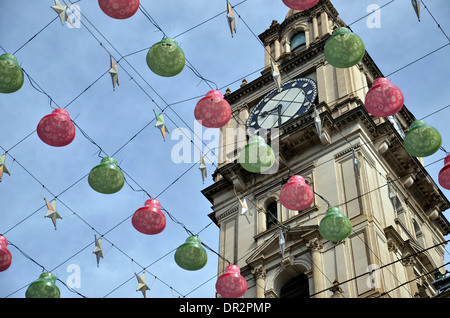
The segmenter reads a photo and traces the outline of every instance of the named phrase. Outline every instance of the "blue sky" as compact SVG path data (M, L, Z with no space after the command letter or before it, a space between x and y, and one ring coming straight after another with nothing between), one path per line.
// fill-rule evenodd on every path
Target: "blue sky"
M24 298L26 286L39 277L42 270L35 262L52 271L64 282L72 273L67 271L74 263L81 271L79 293L89 298L106 297L140 298L143 294L136 292L137 282L134 273L146 268L146 281L151 288L146 297L181 297L210 298L215 296L214 284L217 278L217 255L208 250L208 264L195 273L182 270L173 260L174 250L188 238L187 230L199 234L201 240L214 250L218 250L218 228L210 221L211 203L199 192L213 182L210 175L215 166L208 164L209 176L203 185L197 162L199 149L192 145L189 162L177 163L171 152L180 141L174 131L181 128L194 140L194 109L197 101L212 89L236 91L244 77L249 81L257 78L264 65L264 48L256 37L267 29L273 20L283 21L288 9L280 0L259 0L235 1L238 33L232 38L226 20L226 0L156 1L142 0L141 4L167 36L174 37L185 53L188 63L209 82L203 81L188 66L176 77L164 78L151 72L145 61L147 49L164 36L140 10L127 20L115 20L105 15L94 1L83 0L77 3L82 13L80 28L63 27L51 8L55 1L18 0L13 2L1 0L0 23L2 30L0 46L9 53L14 53L27 73L52 99L35 89L27 79L20 92L0 95L0 152L8 151L5 164L11 171L0 184L0 233L36 262L27 258L13 246L8 246L13 255L13 263L7 271L0 273L0 297ZM409 1L360 1L334 0L334 4L341 17L363 40L370 55L383 73L404 92L406 106L419 119L447 106L450 100L448 75L450 71L448 40L425 9L419 23ZM34 131L40 119L52 111L54 107L65 107L77 124L95 143L91 142L78 130L74 141L66 147L56 148L44 144ZM109 195L97 193L88 186L87 177L91 169L100 163L99 146L103 151L101 156L113 155L124 171L128 182L119 193ZM138 232L131 226L131 215L149 199L141 187L161 204L179 223L168 217L166 231L150 237ZM427 0L426 5L445 32L450 30L450 4L443 0ZM427 122L442 132L444 148L450 148L445 134L450 108L427 118ZM441 151L424 159L430 175L436 182L445 154ZM56 207L62 217L56 231L50 219L45 218L44 197L51 201L56 197ZM380 28L369 28L365 16L370 4L386 5L380 12ZM154 122L153 108L160 112L165 107L166 123L170 132L165 143ZM108 71L110 55L119 63L119 85L114 92ZM94 234L103 235L103 257L98 268L94 251ZM59 282L62 297L81 297ZM204 143L212 146L216 140L203 128ZM447 196L449 190L441 189Z

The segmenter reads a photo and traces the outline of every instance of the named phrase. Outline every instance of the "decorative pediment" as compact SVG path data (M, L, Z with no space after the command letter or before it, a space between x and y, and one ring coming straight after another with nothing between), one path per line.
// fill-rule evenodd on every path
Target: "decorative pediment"
M282 261L286 262L291 260L289 255L289 250L294 246L301 244L306 244L304 237L313 232L319 231L317 225L312 226L300 226L289 228L285 228L284 232L285 249L284 247L285 255L283 259L282 255L282 251L280 247L280 243L279 238L280 238L279 231L274 233L273 236L266 240L265 242L255 249L253 253L246 259L246 263L251 265L254 264L263 264L269 261L269 260L278 258Z

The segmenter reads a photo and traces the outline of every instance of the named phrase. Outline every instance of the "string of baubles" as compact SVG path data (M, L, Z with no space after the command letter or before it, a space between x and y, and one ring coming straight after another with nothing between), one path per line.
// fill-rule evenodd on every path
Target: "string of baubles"
M339 68L349 68L360 62L365 53L365 46L360 37L344 27L335 30L325 45L325 58L330 65ZM185 54L174 39L166 37L149 49L146 60L151 71L160 76L171 77L180 73L185 67ZM401 90L385 78L378 78L366 95L365 106L368 112L377 117L387 117L395 114L403 107L404 99ZM69 144L75 139L75 129L68 112L59 108L43 118L38 125L37 134L42 141L50 146L61 147ZM197 104L194 111L196 120L206 128L220 128L226 125L231 117L231 107L219 91L211 90ZM405 150L412 156L423 157L432 155L441 147L442 139L438 131L422 120L413 122L404 140ZM102 159L101 163L92 169L87 182L95 191L105 194L112 194L121 190L124 184L124 177L115 159L108 157ZM271 168L275 162L274 150L259 136L252 136L242 152L239 161L243 168L253 173L263 173ZM152 235L160 233L165 229L166 221L159 202L153 198L146 201L144 206L136 211L132 219L132 225L140 233ZM314 192L301 176L296 175L291 177L280 193L280 203L288 209L301 210L310 207L314 199ZM319 231L322 237L330 241L339 241L348 237L352 229L351 221L336 207L329 207L319 226ZM178 247L174 257L177 264L182 268L188 270L198 270L204 267L207 261L207 255L198 236L190 236L183 245ZM24 74L15 56L11 54L3 54L0 58L0 92L8 94L18 91L24 84ZM247 284L237 265L229 265L218 279L215 286L218 293L226 298L234 298L243 296L247 290ZM99 5L102 11L111 18L126 19L134 15L139 8L139 0L98 0ZM27 288L26 297L59 298L61 293L55 284L56 278L52 273L44 273ZM0 235L0 272L9 269L13 257L7 248L8 240ZM285 5L294 10L307 10L315 6L320 0L282 0ZM445 160L445 165L439 174L439 182L445 189L450 189L450 154Z

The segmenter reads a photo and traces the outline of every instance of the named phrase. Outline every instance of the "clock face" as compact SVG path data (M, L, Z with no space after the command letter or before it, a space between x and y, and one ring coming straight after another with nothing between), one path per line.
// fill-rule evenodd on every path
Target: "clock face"
M254 108L251 112L247 124L247 129L253 134L257 134L261 128L267 130L278 127L291 120L297 118L307 111L314 103L317 96L317 86L314 80L307 78L299 78L285 83L281 88L281 90L275 89L265 96Z

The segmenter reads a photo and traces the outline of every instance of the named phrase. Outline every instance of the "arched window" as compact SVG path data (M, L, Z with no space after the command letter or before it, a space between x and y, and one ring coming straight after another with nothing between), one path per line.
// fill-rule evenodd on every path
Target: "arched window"
M305 298L309 297L309 285L307 276L304 274L300 274L299 276L295 277L286 283L281 289L280 294L280 298Z
M268 230L276 226L277 222L278 214L278 203L275 201L273 201L267 205L266 210L266 230Z
M290 46L291 52L296 52L302 50L306 48L306 39L305 32L301 31L302 32L299 32L292 37L290 41Z

